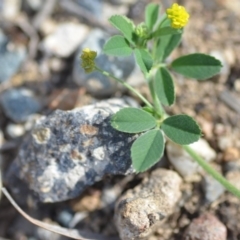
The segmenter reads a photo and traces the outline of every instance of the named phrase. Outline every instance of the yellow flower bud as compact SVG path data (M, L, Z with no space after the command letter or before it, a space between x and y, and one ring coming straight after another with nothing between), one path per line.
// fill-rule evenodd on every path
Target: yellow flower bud
M171 20L171 24L172 28L179 29L184 27L188 22L190 16L183 6L181 6L176 3L174 3L171 8L168 8L166 12L167 13L167 17Z
M90 72L94 71L95 67L95 59L97 55L97 52L93 51L92 52L89 48L85 48L85 50L84 48L80 57L82 61L81 64L82 68L84 69L86 73L92 73Z
M135 29L135 31L136 35L142 38L146 38L148 35L148 29L145 23L140 23Z

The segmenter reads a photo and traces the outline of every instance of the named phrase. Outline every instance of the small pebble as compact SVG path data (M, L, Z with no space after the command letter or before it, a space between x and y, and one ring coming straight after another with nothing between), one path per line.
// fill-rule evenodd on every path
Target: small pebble
M226 179L231 183L237 188L240 190L240 172L238 171L231 171L226 174Z
M59 223L64 227L69 227L69 223L70 223L73 217L73 213L72 211L64 210L62 211L57 214L57 218L56 218L58 223Z
M218 147L223 151L224 151L228 148L232 147L233 145L233 140L231 136L220 136L218 139Z
M235 161L231 161L224 163L224 171L227 172L236 171L240 171L240 159L239 159Z
M196 161L193 160L188 153L184 151L182 147L171 142L168 142L166 147L169 160L176 170L184 177L188 177L198 172L202 172L203 171ZM203 139L199 139L199 141L189 145L198 154L204 159L208 162L213 161L216 157L216 152L209 145L207 141Z
M234 88L239 94L240 92L240 79L239 78L235 80L234 83Z
M32 130L32 129L36 123L39 118L40 120L41 116L40 114L32 114L28 116L27 120L24 124L24 127L25 131L29 131Z
M55 233L40 227L38 227L35 234L37 239L46 240L61 240L63 237L59 234ZM45 220L44 218L43 222L45 222L49 224L49 223L53 225L55 224L55 223L48 220L49 219Z
M15 20L18 15L19 15L22 2L21 0L1 0L2 3L2 7L0 7L1 16L5 18L5 20L11 21Z
M7 125L6 130L7 133L9 137L13 138L17 138L23 136L25 132L24 126L20 124L15 124L11 123Z
M19 88L21 89L11 89L4 92L0 95L0 104L2 105L4 112L8 118L9 117L12 121L18 122L22 122L26 121L31 114L38 112L42 108L41 104L34 95L34 93L33 92L29 90L24 88Z
M101 201L100 196L101 198L101 193L98 191L94 191L90 194L87 194L82 197L79 199L73 199L75 200L71 201L71 205L72 209L76 212L90 212L95 211L100 208L100 203Z
M52 33L46 37L45 38L42 43L42 50L47 53L55 55L59 57L68 57L76 50L79 45L84 39L88 31L88 29L85 25L74 23L63 23L56 27L56 28L53 33Z
M22 64L26 58L26 48L23 46L17 46L10 42L9 42L8 38L4 35L2 31L0 30L0 79L0 83L6 81L7 81L15 74L16 74Z
M223 51L213 50L215 51L211 51L210 54L210 55L214 57L221 62L221 63L223 67L221 69L220 74L223 75L229 75L230 71L230 66L225 57L223 53L221 52Z
M73 228L80 222L88 216L88 213L86 212L76 212L73 217L71 221L69 223L69 228Z
M134 188L129 190L120 198L115 207L115 222L121 238L123 240L135 240L149 236L153 230L157 228L163 220L169 216L173 211L181 196L180 185L181 187L182 180L176 172L164 169L157 169L151 173L151 177L146 177L143 182Z
M211 214L207 213L193 220L192 222L186 230L182 240L226 240L227 238L227 230L224 224L222 223L214 216Z
M209 175L206 174L203 178L203 188L205 196L206 201L209 203L211 203L218 199L223 193L224 193L225 189L219 182Z
M116 186L107 186L103 189L101 199L102 205L101 203L102 207L104 207L110 209L113 207L122 190L121 187L119 187L115 185Z
M223 161L228 162L230 161L234 161L240 158L240 153L238 149L234 147L229 147L227 148L226 148L223 154Z

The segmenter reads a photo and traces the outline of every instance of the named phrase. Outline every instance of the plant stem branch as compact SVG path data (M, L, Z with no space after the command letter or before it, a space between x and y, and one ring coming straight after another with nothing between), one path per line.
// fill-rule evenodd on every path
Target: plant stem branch
M216 171L201 157L189 146L185 145L181 146L204 170L220 183L230 192L239 198L240 198L240 190L238 189L219 173ZM135 94L136 95L149 107L156 110L158 114L162 117L165 116L163 115L168 116L164 111L160 102L157 97L154 87L154 84L152 76L149 80L148 83L150 89L154 104L154 108L153 106L146 98L131 86L127 83L111 74L111 73L104 71L97 67L95 67L96 70L100 72L104 75L113 79L120 83Z
M153 109L153 107L151 103L141 94L130 85L124 81L116 77L110 73L102 70L100 68L96 67L95 68L96 70L100 72L104 75L108 77L110 77L120 83L135 94L136 95L149 107L152 109Z
M220 183L230 192L239 198L240 198L240 190L238 189L233 185L225 178L219 173L212 168L208 163L195 152L190 146L184 145L183 148L198 164L207 172Z
M160 102L157 96L154 86L154 81L153 77L150 77L148 81L148 84L150 91L153 101L155 109L160 118L162 118L164 114L164 111Z

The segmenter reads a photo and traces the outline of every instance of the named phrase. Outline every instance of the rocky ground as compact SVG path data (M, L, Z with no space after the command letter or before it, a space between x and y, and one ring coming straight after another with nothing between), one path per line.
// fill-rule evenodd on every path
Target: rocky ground
M143 19L144 6L151 0L44 0L0 0L0 157L2 183L9 191L15 200L26 213L46 224L61 226L67 229L76 229L84 238L101 239L195 240L240 240L240 201L204 172L188 155L175 145L168 143L163 159L149 171L141 174L134 174L129 157L129 148L135 137L127 134L118 134L108 127L110 115L124 106L138 106L142 104L135 97L113 81L96 73L85 75L79 64L79 55L83 47L90 47L100 52L105 41L115 31L106 21L112 14L125 14L139 24ZM184 5L191 14L190 22L184 31L183 40L179 48L170 56L169 61L182 54L197 52L210 54L221 60L223 64L222 73L207 81L199 82L175 75L177 94L176 105L165 110L169 113L185 113L195 117L203 129L203 139L191 146L210 164L236 186L240 188L240 53L240 0L225 1L221 0L182 0L177 3ZM0 207L0 240L61 240L70 238L53 233L31 223L18 213L5 197L1 194ZM114 72L136 87L150 100L150 96L133 58L118 59L99 54L98 63L103 69ZM163 0L163 9L169 7L174 1Z

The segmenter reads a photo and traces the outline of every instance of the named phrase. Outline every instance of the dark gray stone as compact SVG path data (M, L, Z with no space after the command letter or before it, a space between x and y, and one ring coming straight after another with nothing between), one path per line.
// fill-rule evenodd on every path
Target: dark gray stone
M0 79L0 83L9 80L18 70L21 64L22 64L26 57L26 50L23 46L21 47L17 47L12 45L10 49L9 45L9 41L7 37L0 31Z
M111 115L123 107L137 105L132 99L112 99L107 101L102 101L93 105L87 106L69 111L63 111L57 110L47 117L40 118L31 132L23 142L17 157L13 163L7 175L7 181L13 192L19 192L17 181L21 178L36 195L40 201L47 202L52 202L61 201L79 196L83 190L87 187L102 179L105 175L128 174L133 173L133 169L131 165L130 148L133 142L136 138L136 135L128 134L117 131L111 127L110 122Z
M81 66L80 57L83 48L89 48L92 50L97 51L96 65L100 68L111 73L115 76L124 80L128 80L127 79L135 69L135 62L133 56L125 57L114 57L105 55L102 51L103 46L110 36L103 31L99 29L94 29L88 36L84 43L80 46L79 50L76 55L75 60L73 72L73 79L78 85L83 86L94 96L99 97L106 97L112 95L120 88L116 81L107 77L96 71L89 74L85 73Z
M41 108L41 104L34 95L33 92L27 89L22 88L20 89L11 89L4 92L0 97L0 102L3 108L5 114L12 120L16 122L21 122L26 121L29 116L34 113L38 112Z

